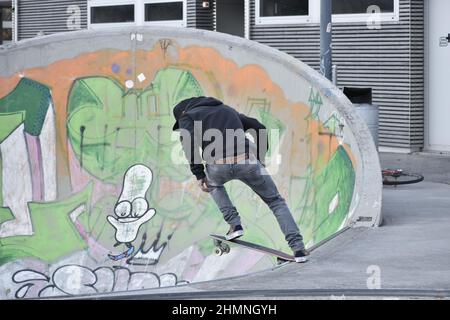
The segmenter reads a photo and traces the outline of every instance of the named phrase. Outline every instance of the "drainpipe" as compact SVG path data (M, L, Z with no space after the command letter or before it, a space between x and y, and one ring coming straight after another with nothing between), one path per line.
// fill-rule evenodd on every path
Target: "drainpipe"
M332 80L332 0L321 0L320 40L321 53L320 56L320 71L327 79Z
M18 0L13 0L12 3L12 9L13 13L12 18L12 23L13 31L12 29L13 37L13 42L17 42L18 40L18 11L19 13L18 4Z
M244 12L245 26L245 37L246 39L250 39L250 3L249 5L250 0L245 0L244 3L245 8Z

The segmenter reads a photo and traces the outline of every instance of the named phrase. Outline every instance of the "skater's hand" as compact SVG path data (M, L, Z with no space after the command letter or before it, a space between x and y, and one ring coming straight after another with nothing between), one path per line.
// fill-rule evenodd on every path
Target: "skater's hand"
M207 182L207 178L202 178L204 179L201 179L197 181L199 186L202 191L210 193L209 192L211 191L211 187L210 189Z

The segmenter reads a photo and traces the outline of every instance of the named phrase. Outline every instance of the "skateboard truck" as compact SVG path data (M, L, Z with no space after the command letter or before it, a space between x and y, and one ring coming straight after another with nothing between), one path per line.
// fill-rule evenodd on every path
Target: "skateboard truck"
M230 251L230 246L222 241L221 241L217 239L213 239L215 248L214 252L216 256L221 256L224 254L228 254Z
M217 256L221 256L230 252L230 246L227 244L219 240L215 239L214 240L214 247L215 245L214 254ZM290 261L279 257L277 257L277 265L280 265Z

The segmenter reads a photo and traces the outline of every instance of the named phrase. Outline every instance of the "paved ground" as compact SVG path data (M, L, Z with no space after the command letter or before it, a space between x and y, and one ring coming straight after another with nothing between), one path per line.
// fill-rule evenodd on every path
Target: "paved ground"
M197 298L213 297L242 298L260 297L271 298L288 297L292 298L318 296L339 298L344 294L348 296L368 295L374 297L378 294L388 296L414 297L416 290L444 290L440 295L450 297L450 180L444 176L450 172L450 158L427 161L420 156L415 156L417 161L401 162L399 167L421 173L420 168L446 170L444 175L440 176L436 173L426 180L445 180L448 184L425 181L419 184L403 186L397 188L385 187L383 194L383 223L380 228L370 229L361 228L350 229L313 252L310 262L302 265L291 264L272 270L240 278L187 285L183 287L140 292L138 297L131 293L126 293L128 297L143 299L161 297L168 293L180 292L185 294L185 298L194 297L193 293L205 293ZM383 168L387 162L394 163L404 155L382 155ZM422 291L418 296L427 297L436 297L436 292ZM366 293L368 289L379 288L382 290ZM433 161L442 164L436 166ZM383 291L395 289L399 291Z
M437 154L425 153L404 154L390 153L380 153L380 160L383 168L398 169L422 174L427 182L428 181L450 184L450 155L445 156Z

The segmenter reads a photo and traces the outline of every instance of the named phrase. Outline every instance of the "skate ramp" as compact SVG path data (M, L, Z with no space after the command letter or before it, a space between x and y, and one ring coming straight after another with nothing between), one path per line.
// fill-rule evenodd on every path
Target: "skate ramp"
M269 130L268 168L288 203L309 248L348 226L377 226L381 220L381 178L377 153L366 125L355 113L351 104L341 92L315 71L301 62L272 48L247 40L213 32L176 28L124 28L119 30L74 32L32 39L0 49L0 298L23 298L99 294L165 287L243 275L274 267L274 258L235 247L228 256L213 256L213 244L207 234L227 232L227 227L209 195L200 191L184 160L177 134L172 132L172 107L181 100L193 96L214 96L244 113L260 120ZM243 183L231 182L227 189L242 217L246 240L289 252L275 219L267 207Z

